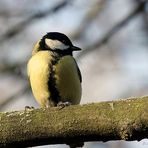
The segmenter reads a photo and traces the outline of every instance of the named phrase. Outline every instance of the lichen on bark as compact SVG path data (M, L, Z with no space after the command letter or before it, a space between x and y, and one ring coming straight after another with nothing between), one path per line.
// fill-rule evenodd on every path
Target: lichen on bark
M0 112L0 147L6 147L17 146L32 146L48 144L71 143L86 141L97 141L120 140L140 140L144 138L148 138L148 97L142 97L140 98L132 98L124 99L116 101L110 101L83 105L71 106L60 109L58 107L50 108L44 108L28 110L17 111L11 112Z

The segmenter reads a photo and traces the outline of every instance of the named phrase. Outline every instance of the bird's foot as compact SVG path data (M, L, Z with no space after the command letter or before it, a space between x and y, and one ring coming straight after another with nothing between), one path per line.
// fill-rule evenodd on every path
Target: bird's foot
M71 103L69 102L64 102L60 101L57 105L58 108L59 106L61 110L62 109L66 107L71 105Z
M25 110L27 111L28 110L33 110L35 108L32 106L25 106Z

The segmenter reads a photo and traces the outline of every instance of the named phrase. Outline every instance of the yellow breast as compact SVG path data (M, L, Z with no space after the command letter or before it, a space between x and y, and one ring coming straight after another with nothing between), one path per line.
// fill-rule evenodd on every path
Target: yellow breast
M79 104L81 97L81 84L79 78L76 64L73 57L71 56L64 56L59 60L58 64L54 66L55 70L56 86L59 92L61 99L61 101L65 102L66 101L71 102L73 104Z
M55 87L59 93L60 99L59 101L65 102L69 102L73 104L79 104L81 97L81 85L78 74L77 66L73 57L71 56L65 56L60 59L54 66L50 64L52 64L53 57L49 51L38 51L38 52L34 54L30 60L29 60L27 68L31 86L33 94L37 101L41 106L53 106L57 103L53 100L57 98L51 98L53 92L50 92L49 87L49 80L51 71L54 72L53 74L55 82L54 82ZM53 70L50 69L53 68Z
M46 105L48 102L50 97L50 93L48 89L48 80L50 72L50 68L52 57L49 53L48 51L39 51L39 52L32 56L32 57L29 61L27 67L27 69L29 77L32 90L33 94L37 101L41 106L46 106Z

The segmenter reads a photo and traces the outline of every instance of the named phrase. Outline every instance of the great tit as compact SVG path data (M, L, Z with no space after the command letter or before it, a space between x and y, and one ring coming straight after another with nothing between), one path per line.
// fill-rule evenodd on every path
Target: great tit
M33 94L35 98L42 108L43 107L48 107L57 106L61 104L73 104L71 105L79 104L80 102L82 90L81 85L82 80L81 73L77 64L73 56L73 51L77 51L81 50L80 48L73 45L69 38L65 35L61 33L57 32L50 32L43 36L41 40L37 42L32 52L32 56L29 61L27 67L28 74Z

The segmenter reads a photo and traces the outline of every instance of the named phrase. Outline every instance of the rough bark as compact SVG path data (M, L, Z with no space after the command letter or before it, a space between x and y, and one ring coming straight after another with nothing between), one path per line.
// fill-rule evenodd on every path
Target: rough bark
M58 144L79 142L86 141L98 141L121 140L140 140L144 138L148 138L148 97L143 97L139 98L132 98L124 100L103 102L84 105L72 106L61 109L57 107L53 108L45 108L20 111L8 112L0 112L0 147L12 147L12 143L14 147L19 146L32 146L48 144Z

